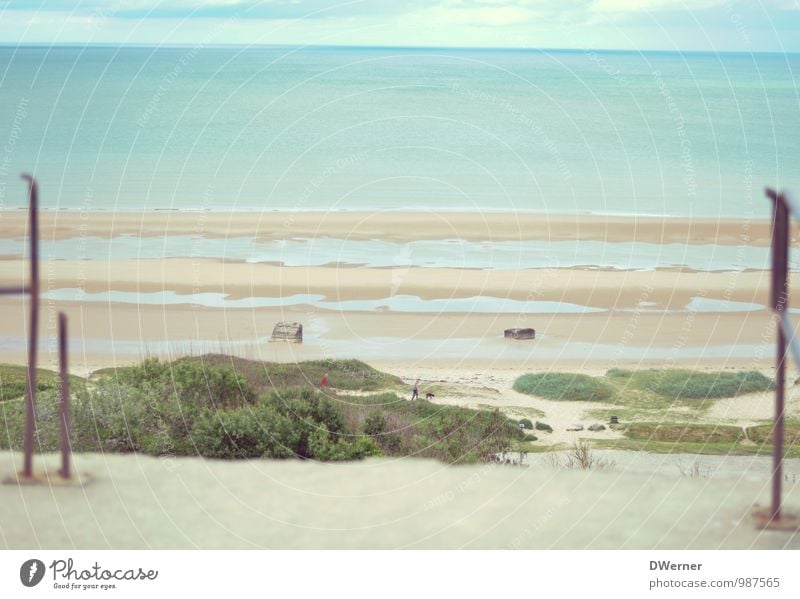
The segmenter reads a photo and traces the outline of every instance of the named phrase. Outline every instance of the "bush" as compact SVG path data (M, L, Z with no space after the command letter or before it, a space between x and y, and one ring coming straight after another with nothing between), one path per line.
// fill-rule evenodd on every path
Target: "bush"
M309 438L310 457L317 460L328 461L336 461L358 459L370 456L381 455L381 451L377 444L369 437L360 437L352 441L334 437L323 425L312 432Z
M232 459L233 458L286 458L295 457L301 434L300 430L287 418L261 406L257 409L243 408L231 411L205 412L198 421L192 432L192 441L198 454L209 457Z
M535 429L537 430L544 431L550 433L554 432L551 426L545 423L537 421L535 424Z
M371 436L383 435L387 429L387 425L385 417L381 413L375 412L367 417L364 423L364 433Z
M119 383L130 385L162 398L175 394L182 405L192 403L198 408L204 407L221 409L234 408L254 403L256 395L245 379L230 366L224 365L208 364L198 359L186 359L168 363L161 362L156 358L145 360L140 366L117 370L116 379Z
M58 391L48 390L37 395L37 414L36 427L34 431L34 444L36 449L41 452L52 452L60 450L60 401ZM3 430L0 434L0 448L11 449L19 451L23 450L23 438L25 426L25 401L21 399L13 401L0 402L0 416Z
M529 419L525 418L521 418L518 422L521 427L527 430L533 430L534 426L533 422Z
M498 411L474 411L446 406L433 417L414 424L419 455L436 458L449 463L466 463L478 461L491 461L492 455L507 451L514 440L524 439L525 435L518 427L517 423L509 419Z
M633 373L633 371L625 369L613 368L607 371L606 376L612 378L626 378L630 377Z
M517 378L513 385L513 389L518 392L554 400L573 401L608 401L614 397L614 388L608 383L601 379L582 374L562 373L547 373L526 374Z
M386 417L381 412L373 412L366 417L363 427L364 434L371 438L383 451L389 454L396 454L400 449L402 442L401 436L395 432L390 432Z

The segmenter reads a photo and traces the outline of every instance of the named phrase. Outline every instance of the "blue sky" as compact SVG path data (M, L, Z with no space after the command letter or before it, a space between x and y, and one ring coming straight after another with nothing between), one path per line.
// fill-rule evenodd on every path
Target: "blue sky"
M800 0L343 0L13 0L0 0L0 43L221 44L333 44L348 45L597 48L726 51L800 51Z

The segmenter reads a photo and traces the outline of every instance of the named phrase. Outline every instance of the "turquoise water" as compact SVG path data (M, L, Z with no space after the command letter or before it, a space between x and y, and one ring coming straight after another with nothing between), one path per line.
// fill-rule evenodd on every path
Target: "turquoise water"
M504 210L763 217L769 212L760 188L767 184L800 188L800 101L794 76L800 67L799 55L691 54L516 50L224 48L22 48L0 48L0 207L18 207L24 203L24 188L16 176L23 170L38 175L45 207L96 210L182 209L247 210Z
M231 309L246 309L302 306L340 312L391 312L439 314L445 313L524 314L584 314L606 312L610 310L566 302L538 300L523 301L493 296L477 296L462 298L448 298L426 299L410 295L395 295L379 299L362 299L337 301L318 294L300 294L278 297L267 296L231 298L226 293L204 292L181 294L171 290L152 292L131 292L115 290L89 293L79 288L56 288L42 292L42 298L49 300L91 303L125 303L143 305L191 305L197 307L205 307ZM733 312L750 312L767 309L761 304L697 297L693 297L685 307L671 312L712 313ZM649 311L666 312L662 309L645 301L635 308L615 309L619 312L633 312L644 313ZM797 309L789 309L792 314L798 313Z

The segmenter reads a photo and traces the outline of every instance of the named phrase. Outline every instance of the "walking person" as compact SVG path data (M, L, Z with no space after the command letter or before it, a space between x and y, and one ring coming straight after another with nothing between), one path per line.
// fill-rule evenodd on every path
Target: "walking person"
M412 389L412 396L411 401L418 399L419 395L419 387L420 381L421 380L417 379Z
M327 387L328 385L328 373L324 373L324 374L321 381L321 387Z

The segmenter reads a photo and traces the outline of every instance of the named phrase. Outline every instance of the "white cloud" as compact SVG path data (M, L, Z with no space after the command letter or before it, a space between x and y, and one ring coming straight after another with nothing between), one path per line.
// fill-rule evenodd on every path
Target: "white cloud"
M529 21L537 15L536 11L520 6L500 6L496 5L486 6L473 6L443 5L414 13L413 18L429 25L441 25L445 26L464 25L478 25L498 27L519 24Z
M595 12L631 12L665 10L687 10L692 11L710 8L724 4L730 0L594 0L589 9Z
M792 11L800 11L800 0L776 0L776 8L781 10Z

